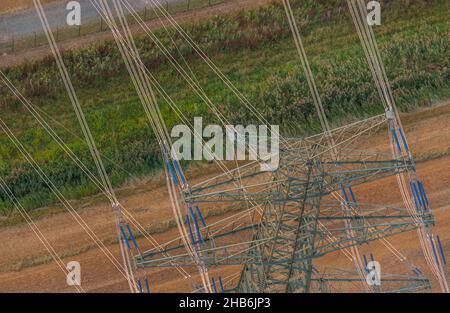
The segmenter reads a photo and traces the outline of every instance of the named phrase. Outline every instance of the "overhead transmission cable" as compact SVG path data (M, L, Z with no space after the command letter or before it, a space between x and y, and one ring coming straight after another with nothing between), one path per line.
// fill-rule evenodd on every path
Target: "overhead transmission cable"
M7 136L25 159L49 188L50 190L62 204L64 207L75 220L93 241L100 250L121 274L126 278L126 273L124 272L121 264L92 230L90 227L73 207L55 185L51 179L45 173L39 165L14 134L1 117L0 118L0 128Z
M392 89L390 85L372 27L364 20L367 15L367 10L363 1L357 0L347 0L347 4L360 39L374 80L387 112L391 112L389 122L389 136L392 155L397 159L403 160L405 164L413 162L413 157L406 139L393 95ZM442 291L449 292L446 271L437 256L433 232L431 228L423 223L423 219L418 207L414 203L413 199L414 195L414 186L422 184L416 173L415 169L411 169L405 174L400 172L397 176L398 183L405 205L413 218L417 221L419 238L425 258L430 268L440 285ZM397 137L397 131L400 135L402 140L404 151L402 148ZM409 191L407 180L409 180L411 186ZM422 189L420 193L426 193Z
M111 197L111 204L116 214L117 232L123 264L130 290L130 291L134 292L138 291L129 254L125 247L125 241L129 240L123 236L123 232L121 232L122 225L124 224L123 215L110 180L103 163L89 127L67 70L63 61L62 57L55 40L40 0L33 0L35 7L52 51L71 102L73 106L87 143L101 179L104 189L108 190Z
M48 252L53 260L61 271L64 273L64 277L68 277L70 273L63 262L58 254L52 245L41 231L37 225L33 220L30 215L18 200L15 195L9 187L5 180L0 176L0 186L9 199L21 216L25 221L32 231ZM81 285L75 284L73 285L78 293L84 293L85 291Z
M28 99L24 97L16 87L12 83L0 69L0 80L17 98L38 122L57 143L69 157L81 170L102 193L111 201L113 200L111 196L98 179L91 171L76 155L49 124L44 119L39 112L41 112L38 107L34 106ZM142 233L145 238L158 250L162 251L162 247L151 234L148 233L145 229L133 216L128 210L119 203L127 220ZM190 275L181 267L174 265L177 270L186 278Z

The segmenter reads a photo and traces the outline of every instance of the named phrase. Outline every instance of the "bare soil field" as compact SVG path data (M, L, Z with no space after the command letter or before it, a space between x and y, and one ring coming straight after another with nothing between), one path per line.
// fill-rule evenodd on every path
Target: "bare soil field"
M433 207L438 229L445 251L450 251L450 184L450 157L449 153L450 141L450 103L403 115L403 121L413 152L418 158L418 172L425 184ZM26 224L0 228L0 292L73 292L74 290L66 285L66 278L58 267L48 259L46 251L32 233ZM92 246L83 230L75 223L68 213L64 212L43 216L35 221L66 263L73 260L80 262L82 269L82 287L89 292L127 292L127 284L121 275L96 247ZM145 228L152 229L158 225L166 225L172 218L166 187L140 186L137 193L130 192L120 199L122 203ZM107 202L97 202L92 204L87 202L79 208L78 212L119 260L119 249L114 240L115 228L113 213ZM152 292L169 292L193 290L193 280L184 278L174 269L149 270ZM398 189L394 178L387 178L360 188L356 191L363 202L365 197L378 201L393 204L400 198L394 193L389 191ZM426 269L417 235L414 231L389 238L390 242L413 264ZM382 246L374 242L369 248L384 267L385 272L405 273L405 267ZM351 268L351 263L338 252L323 258L318 262L319 266L329 264ZM158 242L165 242L177 236L177 228L167 226L167 230L153 234ZM374 146L387 146L385 133L381 132L373 137L371 141ZM239 272L239 267L221 269L221 277L228 277ZM144 237L138 240L144 249L153 248ZM208 223L221 219L223 216L207 217Z

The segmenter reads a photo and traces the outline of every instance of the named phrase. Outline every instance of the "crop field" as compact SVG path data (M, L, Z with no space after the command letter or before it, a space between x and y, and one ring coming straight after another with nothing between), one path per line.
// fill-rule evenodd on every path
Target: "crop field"
M296 190L305 190L301 216L278 222L287 228L298 220L299 229L310 199L323 198L317 210L313 239L329 220L333 231L347 229L340 239L344 244L350 241L367 256L373 254L392 272L404 270L398 259L415 270L420 267L430 280L432 292L439 292L444 279L428 268L416 235L412 241L412 225L422 232L421 224L408 220L419 211L407 215L383 213L398 208L423 207L420 218L424 218L430 201L434 209L433 230L439 230L440 255L450 248L449 210L450 120L450 29L449 22L450 2L446 0L382 0L382 24L373 28L398 113L387 108L388 91L377 89L374 80L376 64L369 65L345 1L290 0L311 68L311 75L305 75L304 64L300 60L285 9L286 0L258 0L258 4L230 12L221 11L225 6L217 5L217 15L195 18L195 11L181 26L206 54L201 57L183 34L162 23L152 22L153 39L138 31L134 36L139 57L131 53L128 57L142 60L142 64L124 63L122 52L111 37L79 48L63 50L62 56L105 168L104 174L96 162L92 148L85 140L86 132L79 124L60 65L51 53L8 66L0 61L2 73L34 106L89 171L99 174L104 183L98 184L67 155L0 79L0 126L6 124L61 193L57 194L22 155L6 132L0 132L0 187L5 185L55 246L64 262L75 259L83 263L83 288L89 292L121 292L127 289L126 282L102 256L102 252L70 218L64 198L98 235L98 241L118 256L127 238L117 239L115 219L109 200L116 210L119 206L111 200L103 175L108 177L121 203L141 224L135 238L129 229L142 264L146 264L137 244L146 246L148 237L167 244L150 250L150 256L172 252L182 261L184 256L175 253L186 239L191 240L193 255L206 248L207 243L219 251L210 229L228 219L233 221L216 232L223 235L226 255L235 256L226 250L248 240L251 250L259 232L249 235L246 230L264 223L271 216L247 199L246 191L269 208L268 194L281 203L283 214L290 214L288 202L263 189L265 176L238 174L241 185L234 194L230 181L218 176L221 166L208 161L183 161L170 163L161 142L163 127L156 128L136 91L136 82L130 79L130 67L145 67L162 88L155 91L156 103L168 130L184 122L180 115L190 122L201 115L204 124L221 124L223 118L231 125L258 125L260 121L224 83L205 60L208 56L249 101L262 119L280 127L280 134L307 145L307 140L320 142L307 147L315 153L305 163L308 178L304 183L297 173L285 181ZM34 238L5 188L0 188L0 275L0 292L23 291L74 291L61 276L52 259ZM205 288L193 283L205 278L189 260L186 269L193 273L194 279L183 278L178 266L139 268L136 272L150 276L154 292L175 292ZM315 181L310 181L316 150L332 156L317 168L330 166L331 183L337 186L334 192L321 187L311 196ZM238 261L210 267L212 277L224 277L228 285L239 285L249 265ZM310 272L332 265L338 268L348 266L349 252L340 246L311 263ZM360 125L370 125L380 117L387 118L377 126L368 126L367 141L348 138L355 150L355 157L344 139L336 152L322 147L346 136ZM375 239L356 244L348 227L359 222L352 206L368 212L356 229L365 236L394 230L388 241ZM185 216L175 211L178 187L183 200L194 199ZM379 228L366 226L364 218L376 220L381 216L387 219L400 216L402 222L398 224L382 221ZM29 6L32 1L5 1L0 10L7 12ZM188 77L183 77L158 47L158 39ZM311 76L315 79L323 108L323 115L311 90ZM193 81L217 108L220 115L191 86ZM191 236L179 237L180 222L188 225ZM240 228L245 230L237 243L229 240ZM412 196L402 188L404 170ZM332 195L343 194L335 200L342 212L335 213ZM279 226L274 236L293 235ZM382 128L382 123L393 123L401 118L404 124ZM399 248L407 257L399 256L385 246ZM413 187L422 188L422 178L429 198L421 188L415 197ZM329 124L335 135L324 130L324 117ZM338 290L352 292L358 287L350 286ZM353 188L346 175L354 180L361 179ZM287 154L296 149L294 144L282 152ZM242 187L242 177L247 180L249 191ZM288 185L285 197L292 201ZM345 188L353 196L349 202ZM298 233L292 250L297 249ZM178 106L176 112L168 97ZM283 180L277 176L273 185Z

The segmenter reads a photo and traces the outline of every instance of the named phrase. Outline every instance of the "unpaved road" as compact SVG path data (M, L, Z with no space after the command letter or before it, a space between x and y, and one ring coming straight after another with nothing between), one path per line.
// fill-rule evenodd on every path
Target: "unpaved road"
M423 159L438 155L443 156L418 163L418 172L426 185L435 215L438 230L446 252L450 251L450 160L448 153L450 145L450 103L404 116L403 120L413 151ZM50 262L35 266L29 264L38 264L47 254L39 242L25 225L0 228L0 291L69 292L74 290L66 285L64 276L54 263ZM73 221L67 213L61 213L36 220L38 225L60 254L69 256L63 258L65 263L73 260L80 261L82 268L82 286L88 292L112 292L127 291L127 286L123 278L96 248L86 249L90 244L86 235ZM120 199L124 206L129 209L139 222L146 227L169 221L172 215L165 187L159 187L140 193L124 197ZM88 206L80 209L80 214L98 235L107 242L114 230L113 216L108 204L103 203ZM185 279L176 271L172 269L149 270L153 292L169 292L193 290L193 279ZM389 238L389 241L407 257L409 261L427 272L416 233L414 231ZM362 202L365 197L372 200L394 204L397 200L390 191L398 189L395 179L390 178L372 183L357 190ZM386 272L404 273L405 267L381 246L375 242L370 248ZM353 267L347 259L336 253L321 259L317 264L326 265ZM164 242L175 237L177 230L173 228L154 236L160 242ZM386 133L379 133L371 139L374 147L386 145ZM239 271L238 267L222 269L220 273L224 278ZM118 246L114 244L107 245L115 255L119 256ZM140 245L146 249L152 248L144 239L139 239ZM210 223L222 217L207 218ZM213 269L212 273L217 275Z

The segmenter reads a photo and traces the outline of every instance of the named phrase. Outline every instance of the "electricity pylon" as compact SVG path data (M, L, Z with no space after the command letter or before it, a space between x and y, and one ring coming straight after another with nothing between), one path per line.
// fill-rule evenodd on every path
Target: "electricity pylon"
M234 291L245 292L311 292L325 289L328 283L361 281L360 273L341 269L338 275L318 275L314 265L315 260L331 253L416 229L421 223L434 224L432 213L423 211L420 220L413 219L406 209L387 205L357 202L354 188L408 171L415 164L392 158L390 153L375 152L361 149L361 143L388 123L388 116L380 115L375 117L332 130L331 134L325 133L305 138L288 139L280 145L280 166L272 172L263 172L257 162L242 165L230 172L218 176L186 189L181 196L192 212L185 218L189 226L192 243L198 247L204 263L208 268L236 265L242 265L243 269ZM161 251L149 251L136 258L138 267L194 266L194 262L189 254L184 251L183 245L173 241ZM235 212L245 212L238 221L226 220L207 226L197 207L233 207ZM396 284L392 291L407 291L429 288L429 281L421 275L410 276L393 274L381 280ZM331 135L334 139L334 146L330 147L327 138ZM339 157L331 156L330 150L337 151Z

